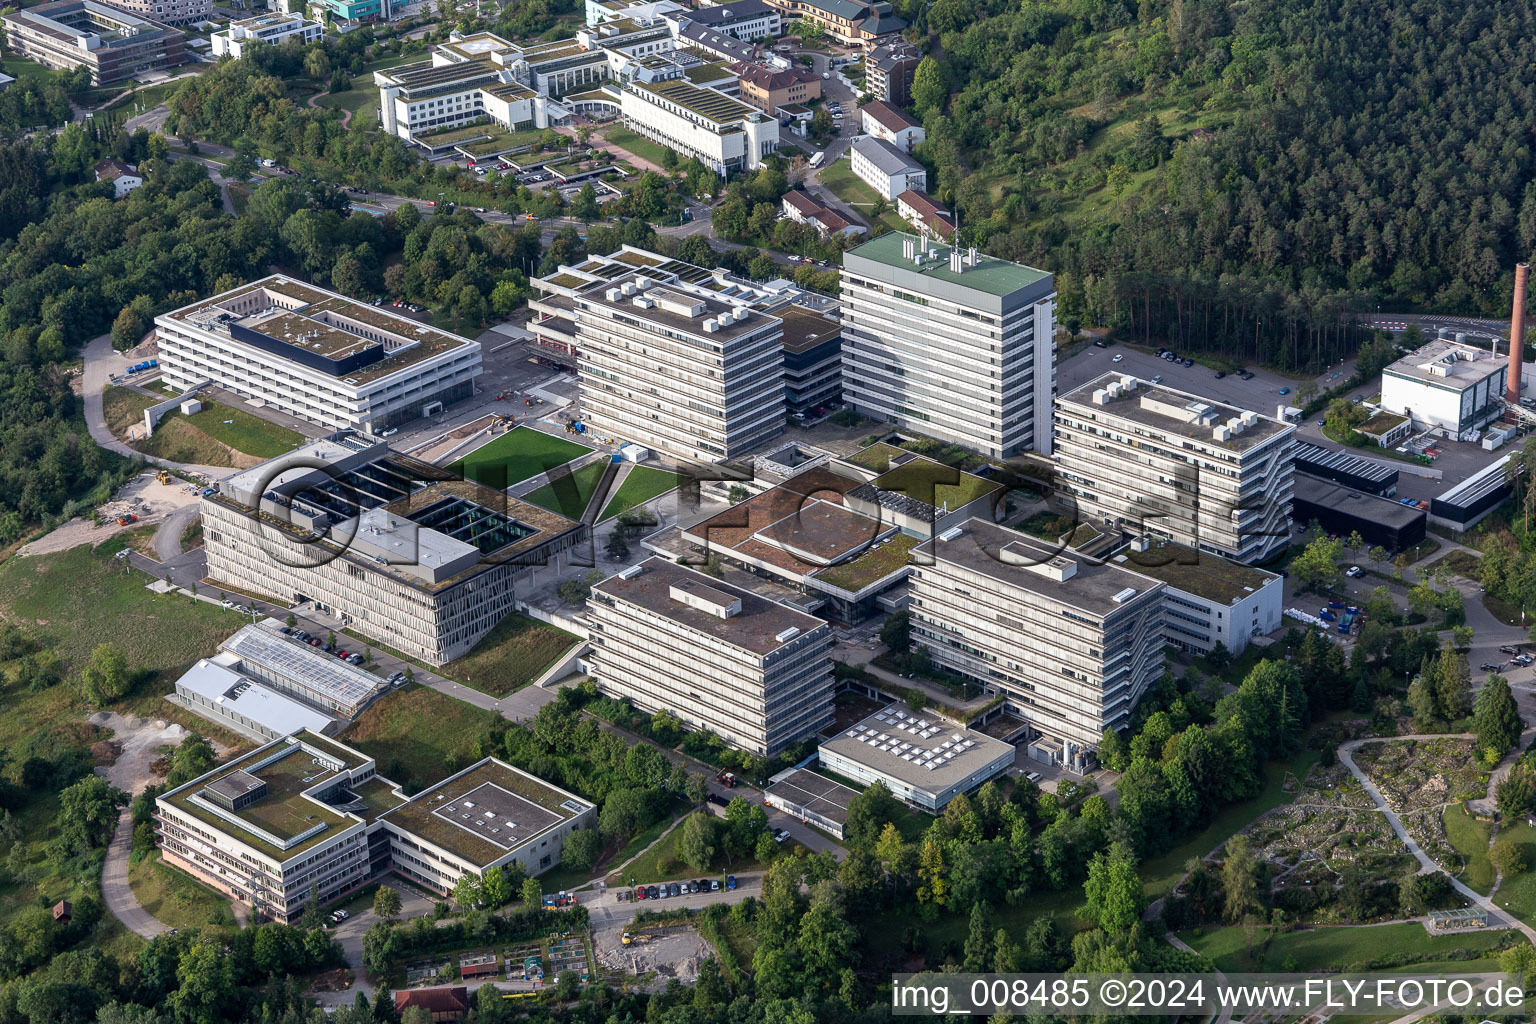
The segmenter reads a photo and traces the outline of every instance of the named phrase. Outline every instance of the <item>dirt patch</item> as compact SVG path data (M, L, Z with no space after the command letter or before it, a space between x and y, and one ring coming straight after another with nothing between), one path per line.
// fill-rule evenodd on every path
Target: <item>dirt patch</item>
M697 980L700 962L713 953L694 928L677 928L659 932L641 925L629 928L632 933L651 936L650 941L640 941L627 946L621 944L621 930L612 930L600 935L597 958L601 966L636 975L655 974L661 978L675 978L687 985Z
M145 526L155 526L172 513L199 501L199 494L178 478L172 477L170 484L161 484L154 472L146 472L124 484L109 502L100 507L102 524L83 518L73 519L40 538L24 546L19 553L24 556L59 552L86 544L95 546L123 532L142 531L149 545L149 549L134 545L140 552L153 556L152 544L153 530L143 531ZM116 523L118 516L136 516L135 522L124 525Z
M162 748L178 746L190 732L184 726L161 719L146 719L126 716L113 712L96 712L86 719L91 725L111 730L114 735L108 746L115 747L118 752L115 761L98 771L115 786L131 794L136 794L164 775L155 771L155 763L164 761ZM230 754L232 749L210 739L217 755L222 758Z

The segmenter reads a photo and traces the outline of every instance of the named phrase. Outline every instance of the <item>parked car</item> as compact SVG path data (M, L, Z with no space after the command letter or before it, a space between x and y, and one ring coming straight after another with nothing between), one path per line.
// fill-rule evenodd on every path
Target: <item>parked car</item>
M1183 364L1186 368L1193 367L1195 361L1191 358L1187 358L1183 360Z
M283 626L279 628L281 633L285 635L290 635L293 631L289 626Z
M1033 771L1026 771L1024 774L1024 778L1029 782L1037 784L1042 780L1042 776L1040 773Z
M784 829L779 829L774 832L774 841L777 843L783 843L790 838L790 833Z
M1223 379L1227 375L1225 371L1217 371L1215 374L1215 379Z
M646 891L646 887L642 886L637 886L634 891L636 900L644 900L647 898Z
M1123 361L1123 354L1117 354L1113 356L1112 361L1114 363L1118 363Z
M682 894L682 890L680 884L674 882L669 885L669 897L677 897Z
M1151 379L1151 384L1160 384L1163 379L1162 375L1154 375Z
M646 898L653 900L659 898L659 893L658 886L654 885L646 886Z
M720 891L721 887L720 881L715 879L709 880L709 891L714 892Z
M1496 664L1485 662L1478 667L1483 671L1495 672L1499 671L1504 667L1503 663Z
M1283 396L1289 394L1291 390L1289 387L1283 387L1279 390L1279 394Z
M1363 570L1357 564L1349 568L1345 573L1348 578L1357 578L1363 576Z
M337 909L331 916L334 921L339 922L346 920L349 916L349 912L343 909Z
M362 654L352 653L344 659L354 665L362 665L365 660Z
M726 888L728 891L732 891L736 890L738 885L736 877L733 875L728 875L726 878Z

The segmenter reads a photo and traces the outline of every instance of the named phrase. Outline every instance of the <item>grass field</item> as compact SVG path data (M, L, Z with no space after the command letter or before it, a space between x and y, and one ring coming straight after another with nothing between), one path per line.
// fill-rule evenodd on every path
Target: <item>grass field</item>
M879 219L874 218L872 207L881 198L877 192L852 172L850 160L838 159L827 165L821 170L818 180L825 187L867 219L876 224L882 224L893 230L909 230L908 226L893 209L889 210Z
M451 465L450 470L477 482L499 490L559 466L591 450L585 446L546 434L528 427L519 427L497 437Z
M684 478L679 474L643 466L636 466L609 500L599 517L600 521L606 520L676 488L682 483Z
M1186 839L1164 854L1146 861L1141 865L1140 873L1148 900L1164 896L1183 875L1185 863L1192 857L1203 856L1222 844L1262 814L1278 806L1291 802L1293 796L1282 788L1288 771L1301 781L1319 758L1319 753L1312 751L1303 751L1287 762L1269 762L1265 769L1265 784L1259 795L1252 800L1231 805L1219 812L1205 829Z
M431 59L425 55L418 55L394 56L367 63L363 72L352 77L353 88L337 93L325 93L315 97L315 103L321 107L350 110L354 116L350 124L368 128L375 127L378 119L379 101L379 89L373 83L372 72L412 62Z
M469 653L444 665L443 673L494 697L503 697L520 689L536 679L577 642L577 637L553 626L516 614L509 614Z
M1498 946L1509 933L1502 931L1479 932L1462 935L1431 937L1418 922L1372 926L1343 926L1302 930L1278 934L1265 946L1263 929L1257 930L1251 958L1245 928L1228 927L1179 933L1183 940L1225 972L1346 970L1355 965L1389 954L1410 954L1443 956L1457 950L1488 951ZM1286 967L1288 960L1294 961L1294 967Z
M574 519L581 518L604 470L604 464L598 461L576 471L558 487L547 484L524 496L523 500Z
M204 408L193 416L184 418L188 424L240 452L259 458L269 458L286 453L305 440L304 435L238 409L216 402L204 401ZM177 412L166 420L181 416Z
M1491 830L1490 825L1477 820L1467 812L1465 804L1445 807L1443 820L1448 840L1463 859L1464 867L1457 877L1480 894L1487 895L1492 887L1496 873L1488 857Z
M1519 818L1500 826L1499 840L1508 839L1521 848L1527 868L1524 872L1503 878L1497 893L1492 897L1498 905L1509 910L1527 924L1536 924L1536 829Z
M103 392L104 415L108 426L115 436L124 437L129 427L136 423L142 423L144 411L156 403L156 399L130 388L109 386Z
M422 686L411 685L381 696L340 735L340 740L377 759L380 773L414 793L475 762L478 744L496 720L496 716Z
M129 868L128 877L130 888L141 906L162 923L177 929L200 928L211 926L232 928L236 925L230 901L178 869L164 864L158 851Z
M605 130L602 134L606 141L627 151L634 156L662 168L666 166L665 161L668 148L648 139L627 128L615 126Z
M44 83L60 75L58 71L36 62L12 55L7 55L0 59L0 68L7 74L19 81L34 80L40 83Z

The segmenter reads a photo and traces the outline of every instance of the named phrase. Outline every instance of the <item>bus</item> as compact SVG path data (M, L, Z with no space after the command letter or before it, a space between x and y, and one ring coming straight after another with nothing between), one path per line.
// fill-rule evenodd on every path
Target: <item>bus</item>
M809 168L817 168L823 163L825 156L825 151L818 151L809 159Z

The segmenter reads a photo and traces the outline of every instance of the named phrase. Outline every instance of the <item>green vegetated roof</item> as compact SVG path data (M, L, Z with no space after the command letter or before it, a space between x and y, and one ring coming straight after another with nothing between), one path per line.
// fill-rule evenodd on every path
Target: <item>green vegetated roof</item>
M925 457L915 457L903 464L887 471L873 481L874 485L883 490L902 493L915 500L932 503L936 506L945 506L952 511L984 495L1001 488L1000 484L956 469Z
M896 533L891 539L844 563L820 569L814 575L816 581L853 593L880 581L908 565L909 551L921 541L905 533Z

